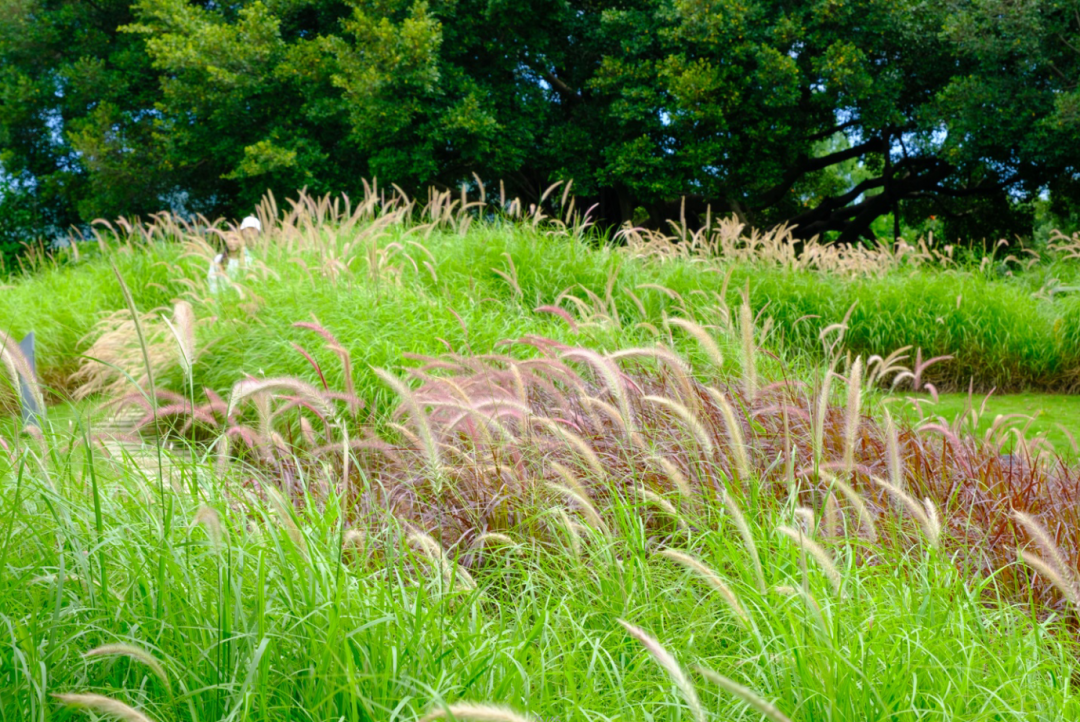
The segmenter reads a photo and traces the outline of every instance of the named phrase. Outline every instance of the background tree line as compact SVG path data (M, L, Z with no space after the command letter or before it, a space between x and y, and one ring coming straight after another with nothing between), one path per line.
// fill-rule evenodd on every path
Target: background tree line
M455 187L477 175L531 201L552 181L573 178L575 191L606 225L632 221L657 225L679 214L683 197L691 214L735 213L755 226L794 222L802 235L827 234L845 243L934 218L949 237L995 237L1030 231L1035 198L1065 217L1080 203L1077 163L1080 153L1080 3L1075 0L275 0L0 0L0 245L69 228L97 217L143 214L167 208L211 215L245 213L269 187L280 197L304 186L315 192L348 192L372 176L415 193L430 185Z

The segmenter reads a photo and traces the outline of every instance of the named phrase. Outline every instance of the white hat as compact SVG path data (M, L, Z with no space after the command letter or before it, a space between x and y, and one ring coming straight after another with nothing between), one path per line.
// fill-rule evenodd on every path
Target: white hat
M251 228L255 229L260 232L262 231L261 223L257 217L253 216L248 216L241 222L240 230Z

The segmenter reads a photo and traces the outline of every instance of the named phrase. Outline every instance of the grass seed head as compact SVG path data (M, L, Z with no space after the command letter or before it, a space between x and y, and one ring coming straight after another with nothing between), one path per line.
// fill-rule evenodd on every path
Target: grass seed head
M778 526L777 531L793 540L803 550L813 557L830 581L836 594L840 595L842 588L842 577L831 556L818 544L799 530L784 526Z
M83 658L115 656L120 656L139 661L148 668L153 674L159 678L171 695L171 686L169 678L163 666L149 651L133 645L118 643L99 646L84 653Z
M214 547L220 547L222 540L222 528L220 516L216 510L211 507L204 505L200 505L193 520L193 525L202 525Z
M1080 609L1080 585L1075 571L1044 527L1032 516L1022 511L1017 510L1012 513L1014 518L1022 526L1041 549L1046 558L1048 569L1052 569L1055 574L1049 575L1046 571L1039 569L1051 579L1067 599ZM1039 559L1030 553L1023 559L1033 566L1029 558Z
M855 361L849 374L847 404L845 419L844 471L850 474L854 466L854 455L860 421L861 405L862 373L862 360L859 356Z
M724 395L713 387L708 387L707 392L719 408L726 426L737 473L741 481L749 481L751 474L749 459L743 437L741 427L736 418L732 406Z
M737 596L715 571L696 558L677 550L665 549L658 554L674 561L698 574L708 585L718 592L735 615L740 624L745 628L749 628L749 618Z
M524 716L504 707L464 702L449 705L444 709L433 710L422 717L418 722L433 722L437 720L448 719L475 722L535 722L535 718Z
M764 574L756 544L748 524L741 510L738 505L728 492L723 491L723 502L737 529L747 551L750 555L755 574L755 578L759 592L764 596L766 588Z
M65 705L87 709L99 714L110 716L125 722L153 722L151 718L123 702L112 698L97 694L81 694L67 693L52 695Z
M639 641L668 674L682 695L690 710L692 718L697 722L705 722L706 716L695 690L692 684L674 658L660 643L641 629L619 618L618 622L630 635Z
M937 516L936 509L929 505L928 499L925 504L920 504L917 500L901 489L877 477L870 476L873 482L887 491L895 500L899 501L920 524L931 546L936 547L939 543L941 528Z
M766 718L775 722L791 722L791 720L776 707L764 699L752 690L708 668L696 667L697 671L704 677L718 686L725 691L740 699Z

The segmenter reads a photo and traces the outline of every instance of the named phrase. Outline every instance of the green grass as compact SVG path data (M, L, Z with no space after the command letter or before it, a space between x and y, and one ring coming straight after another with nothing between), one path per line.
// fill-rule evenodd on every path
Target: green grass
M463 700L507 704L538 719L686 721L692 713L665 670L617 622L624 619L660 641L691 676L711 720L758 720L759 716L691 671L705 665L751 688L796 721L1073 720L1080 714L1072 677L1078 651L1070 618L1036 604L1007 603L995 577L959 572L964 563L913 535L909 522L879 520L880 546L852 534L821 542L839 568L840 590L775 527L798 523L792 504L744 505L765 568L762 585L731 517L704 494L680 512L690 531L664 526L617 492L602 511L612 536L585 528L579 554L553 506L538 502L507 544L449 549L448 555L470 565L476 589L456 589L406 537L402 522L383 509L359 511L352 496L300 494L295 507L278 508L253 492L266 478L237 462L221 473L181 449L173 463L184 472L174 489L133 459L107 460L78 444L81 428L98 414L90 403L51 409L52 428L40 442L0 424L0 437L16 449L0 465L0 719L81 719L51 695L94 691L120 699L158 720L412 720L435 705ZM246 296L194 300L201 325L193 382L225 392L245 375L318 377L292 344L310 348L334 390L344 388L342 365L317 334L292 326L315 317L350 351L358 394L368 403L375 425L398 400L372 370L416 364L402 354L501 353L500 341L534 334L608 350L652 343L665 315L687 315L723 327L715 296L730 269L727 303L735 309L737 289L749 281L753 305L776 322L759 359L762 379L816 374L821 356L818 332L857 302L846 337L847 348L866 357L914 343L929 355L956 354L940 377L956 385L1067 386L1080 366L1080 301L1033 296L1048 276L1073 272L1046 266L1010 279L970 269L904 271L864 280L774 267L634 260L584 239L552 237L524 226L475 226L468 235L435 231L419 251L400 227L378 241L384 255L376 275L361 244L332 278L324 254L341 252L350 238L336 237L316 249L264 248L259 252L271 273L245 282ZM207 272L201 259L184 256L178 244L157 244L144 251L88 256L16 281L0 294L0 324L15 335L36 331L42 372L61 397L94 320L124 305L109 263L114 261L142 311L166 305ZM656 552L665 545L692 553L730 585L751 620L744 628L716 591ZM167 684L139 661L124 657L83 657L85 652L111 642L137 645L162 662ZM1028 396L1048 411L1032 428L1053 434L1052 420L1075 424L1077 406L1065 397ZM564 302L582 328L576 332L559 317L533 311L569 289L592 306L588 312ZM721 376L740 372L737 333L717 332L726 359ZM671 345L694 360L703 360L697 342L678 331ZM204 506L214 510L224 530L220 547L209 536ZM372 530L360 547L341 546L351 525ZM157 379L167 389L185 388L178 368ZM959 410L959 397L945 395L935 414ZM353 460L364 484L376 484L377 472ZM1005 398L990 401L990 416L1015 408ZM776 592L776 587L807 590L814 601ZM527 531L555 529L543 543Z
M380 534L342 554L343 498L287 512L287 521L237 486L238 476L217 480L208 468L186 465L182 489L161 489L134 466L92 460L62 437L51 439L43 459L28 451L14 467L0 469L0 624L5 652L0 658L0 719L75 720L51 695L63 692L96 692L122 699L157 720L411 720L433 705L468 700L504 703L543 720L688 720L690 712L664 672L616 622L624 618L662 643L692 676L710 719L758 719L746 706L689 671L705 665L755 690L796 720L1070 720L1080 713L1080 701L1069 682L1077 650L1058 620L1038 621L1016 608L993 603L993 582L959 575L949 560L922 544L903 555L882 550L875 565L852 564L859 543L827 544L842 573L842 590L837 594L812 560L804 574L793 543L771 530L779 523L791 524L790 509L775 516L747 509L768 585L807 586L821 608L820 617L796 597L758 593L753 568L730 518L706 506L694 532L669 539L717 571L738 596L752 623L744 630L720 597L693 575L659 556L640 509L621 501L608 514L612 540L591 536L579 560L565 548L536 546L525 539L491 546L473 573L476 591L457 591L403 542L392 517L379 519ZM82 657L89 650L110 642L136 645L158 658L168 675L168 687L142 663L125 657ZM195 515L202 504L220 514L223 542L218 548Z
M964 428L981 436L989 430L998 416L1017 416L1008 424L1026 430L1025 434L1029 439L1041 434L1054 445L1055 449L1070 457L1075 458L1074 441L1080 440L1080 395L1024 394L991 395L986 401L985 408L974 430L969 423ZM926 415L943 417L949 424L972 408L978 411L983 407L984 396L952 393L939 395L936 405L928 395L916 394ZM910 408L909 418L915 418L914 408Z
M921 348L925 357L950 354L954 360L932 367L926 377L941 389L966 389L972 379L977 388L1071 390L1080 380L1080 295L1036 296L1049 277L1069 278L1077 263L1048 264L1009 278L976 269L896 271L879 278L848 278L820 272L786 270L765 264L734 265L636 260L582 238L552 237L526 226L476 225L465 235L435 231L420 250L406 243L419 237L392 226L377 243L384 250L394 241L403 244L375 274L363 245L353 249L345 271L330 279L321 272L326 249L340 254L350 238L339 237L317 250L265 248L258 253L272 272L266 278L246 281L247 297L207 301L205 291L195 293L198 316L218 320L200 330L199 344L204 351L195 373L195 382L224 392L244 374L299 375L314 381L315 373L290 345L297 341L318 354L319 344L313 334L292 328L292 323L317 317L352 354L362 395L378 396L382 388L368 368L401 365L403 353L491 352L501 340L536 334L608 348L654 341L645 323L658 327L665 315L682 315L681 305L702 321L715 322L716 298L729 271L727 305L737 307L739 289L749 283L754 309L775 320L775 330L766 343L788 361L815 364L822 358L821 329L838 321L854 306L845 340L848 350L867 357L907 346ZM4 329L17 336L36 331L42 378L62 396L94 321L124 304L108 260L95 253L17 280L0 295L0 315ZM165 306L188 290L183 279L201 283L206 271L203 260L183 256L176 244L157 243L140 252L121 247L112 257L143 311ZM536 307L555 303L565 290L589 302L585 289L603 300L586 313L564 300L562 305L585 322L591 314L597 323L575 335L558 317L533 312ZM332 382L342 380L330 354L318 356ZM517 287L495 271L510 272L509 256L514 263ZM665 286L680 295L676 300L643 284ZM604 289L611 278L617 279L609 303ZM178 372L163 381L178 384Z

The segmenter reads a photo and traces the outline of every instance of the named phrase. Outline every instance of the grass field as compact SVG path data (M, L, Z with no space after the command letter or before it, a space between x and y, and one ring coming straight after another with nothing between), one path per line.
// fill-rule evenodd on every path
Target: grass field
M984 434L991 429L997 417L1012 417L1008 422L1025 429L1025 435L1031 437L1043 435L1059 450L1075 459L1077 455L1075 444L1080 437L1080 395L1026 393L984 396L963 394L941 394L935 404L929 396L918 396L927 414L944 417L950 423L972 408L982 412L973 430L968 423L968 430L980 435ZM912 407L910 416L916 415Z
M225 296L206 293L207 237L171 222L103 239L101 250L44 262L0 292L0 317L13 337L33 329L51 408L41 433L18 433L14 417L0 424L0 719L245 720L891 720L1075 720L1080 714L1074 681L1080 601L1080 476L1064 430L1077 427L1076 397L1034 393L990 398L973 437L955 418L969 397L947 393L920 415L882 399L897 376L899 398L931 384L1071 389L1078 373L1080 309L1067 294L1046 292L1077 276L1076 261L1059 248L1026 270L924 250L786 256L782 240L750 241L733 233L666 240L630 234L623 249L603 246L569 219L477 219L441 196L411 214L373 197L354 218L312 200L281 217L267 205L256 263ZM995 415L1039 411L1025 452L1006 428L985 433ZM136 410L135 427L110 427L117 404ZM19 373L19 356L5 346L3 379Z

